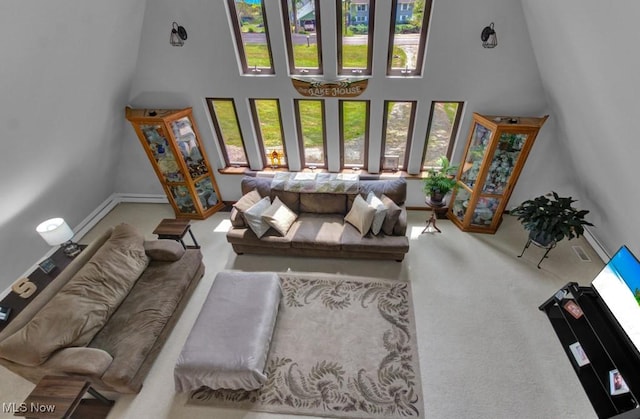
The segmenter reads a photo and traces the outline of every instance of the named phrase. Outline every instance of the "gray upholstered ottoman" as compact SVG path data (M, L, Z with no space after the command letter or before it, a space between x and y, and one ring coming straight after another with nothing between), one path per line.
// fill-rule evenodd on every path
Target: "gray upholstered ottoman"
M220 272L216 277L207 298L182 350L174 370L175 391L184 392L197 389L201 387L253 390L262 386L267 378L264 374L264 368L276 320L281 294L279 277L274 272Z

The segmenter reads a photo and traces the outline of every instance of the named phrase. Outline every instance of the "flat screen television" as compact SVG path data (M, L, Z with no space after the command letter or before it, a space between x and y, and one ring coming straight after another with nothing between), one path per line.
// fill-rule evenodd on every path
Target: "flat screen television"
M635 347L636 351L640 354L640 262L629 250L626 246L622 246L614 255L592 282L593 287Z

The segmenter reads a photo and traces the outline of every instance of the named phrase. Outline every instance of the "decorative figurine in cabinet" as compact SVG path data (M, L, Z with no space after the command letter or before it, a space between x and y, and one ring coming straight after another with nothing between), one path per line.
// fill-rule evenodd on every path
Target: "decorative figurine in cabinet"
M549 115L540 118L530 117L487 116L474 113L465 153L465 157L460 165L457 177L457 187L452 196L447 215L456 225L464 231L487 233L495 233L502 219L502 214L539 131Z
M126 117L131 123L164 189L177 217L184 218L204 219L224 207L215 179L204 150L192 113L192 108L178 110L156 109L134 109L126 107Z

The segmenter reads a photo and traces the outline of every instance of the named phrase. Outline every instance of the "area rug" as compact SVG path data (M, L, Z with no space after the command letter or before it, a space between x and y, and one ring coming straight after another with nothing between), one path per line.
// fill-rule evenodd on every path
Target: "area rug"
M394 418L423 417L423 402L410 283L349 276L287 272L280 274L283 294L266 368L267 382L261 389L252 391L216 390L204 387L191 393L187 403L239 408L248 410L342 418Z

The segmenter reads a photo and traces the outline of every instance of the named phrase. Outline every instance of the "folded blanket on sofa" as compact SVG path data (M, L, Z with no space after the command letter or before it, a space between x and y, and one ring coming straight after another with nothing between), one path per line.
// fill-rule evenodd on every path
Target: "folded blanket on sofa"
M325 173L298 173L280 172L276 173L271 183L271 190L294 192L317 193L333 193L356 194L359 192L359 174Z

